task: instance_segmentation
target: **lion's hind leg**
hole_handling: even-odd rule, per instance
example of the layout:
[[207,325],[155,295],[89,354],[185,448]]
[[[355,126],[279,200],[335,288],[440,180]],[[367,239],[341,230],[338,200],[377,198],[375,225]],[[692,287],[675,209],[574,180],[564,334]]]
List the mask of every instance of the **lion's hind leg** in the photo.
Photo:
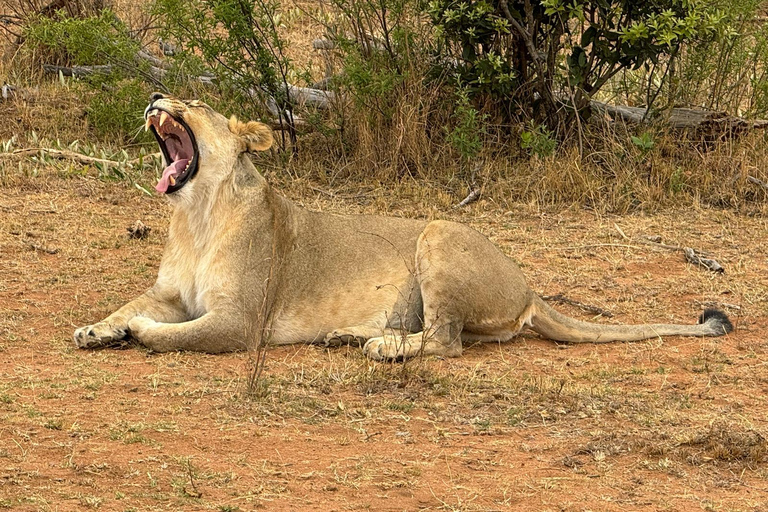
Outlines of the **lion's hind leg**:
[[475,230],[460,224],[443,221],[433,221],[426,226],[417,243],[415,269],[423,305],[423,332],[403,336],[385,335],[370,339],[364,347],[364,352],[373,359],[401,359],[420,355],[440,355],[454,357],[462,354],[462,339],[508,339],[530,324],[532,295],[519,268],[487,239]]
[[364,354],[371,359],[378,361],[391,360],[403,360],[422,355],[461,356],[461,343],[447,345],[424,330],[418,333],[397,335],[393,334],[386,334],[382,336],[369,339],[364,348]]

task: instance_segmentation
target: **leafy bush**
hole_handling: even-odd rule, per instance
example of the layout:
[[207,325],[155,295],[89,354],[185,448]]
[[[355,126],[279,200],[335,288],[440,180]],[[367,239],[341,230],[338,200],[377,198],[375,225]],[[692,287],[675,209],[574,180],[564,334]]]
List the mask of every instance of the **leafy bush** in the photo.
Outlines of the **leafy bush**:
[[603,0],[596,2],[581,0],[510,0],[431,0],[428,10],[443,40],[443,60],[462,84],[468,84],[477,92],[491,97],[502,111],[544,121],[550,128],[562,133],[567,126],[566,119],[574,114],[588,111],[589,101],[611,78],[623,69],[636,69],[646,64],[658,65],[665,57],[674,58],[685,43],[712,39],[723,31],[727,19],[721,10],[697,0]]
[[140,48],[139,42],[133,39],[124,23],[118,19],[111,10],[105,9],[96,15],[83,18],[67,17],[63,11],[55,18],[41,16],[33,18],[25,28],[26,43],[47,50],[49,62],[69,65],[114,64],[116,72],[123,73],[138,65],[135,61],[137,52]]
[[130,78],[112,82],[108,89],[97,89],[93,95],[88,97],[88,106],[86,110],[89,121],[93,127],[100,135],[111,136],[121,136],[127,139],[149,141],[152,137],[144,134],[143,125],[143,113],[152,90],[144,81],[133,78]]
[[528,128],[520,133],[521,144],[521,148],[527,151],[530,155],[534,155],[540,158],[544,158],[553,156],[557,146],[557,142],[552,133],[543,126],[530,122]]
[[725,36],[713,41],[701,42],[687,46],[681,51],[678,68],[672,78],[673,84],[666,102],[672,104],[695,105],[715,110],[724,110],[733,114],[762,117],[768,115],[768,79],[764,64],[768,59],[768,25],[761,21],[764,11],[764,3],[760,0],[740,0],[730,1],[718,0],[717,4],[726,12],[727,29],[723,31]]
[[139,42],[131,37],[129,29],[110,9],[104,9],[96,15],[87,17],[69,17],[61,10],[55,18],[39,16],[31,19],[25,30],[25,46],[33,48],[40,59],[41,54],[44,62],[65,65],[107,65],[106,71],[85,76],[75,81],[75,86],[88,106],[86,110],[90,124],[98,134],[112,138],[149,140],[140,129],[142,125],[141,114],[152,89],[157,89],[157,79],[150,74],[148,61],[137,59],[137,53],[141,47]]
[[319,17],[325,27],[326,35],[334,44],[334,59],[341,71],[330,84],[342,98],[333,114],[344,154],[360,160],[373,169],[396,169],[397,176],[417,174],[431,166],[438,146],[447,134],[442,128],[452,113],[454,95],[452,90],[441,90],[442,78],[429,76],[433,61],[433,29],[421,13],[418,0],[332,0],[332,12]]
[[291,71],[291,62],[285,54],[286,43],[279,35],[281,20],[278,1],[272,0],[156,0],[155,13],[165,20],[165,34],[179,44],[180,57],[192,61],[200,58],[204,66],[215,74],[220,88],[239,103],[239,110],[250,110],[249,114],[255,117],[267,115],[269,110],[287,123],[294,149],[296,144],[293,115],[294,103],[289,93],[289,75]]
[[454,126],[448,133],[448,141],[460,155],[463,162],[466,163],[478,156],[482,148],[484,129],[485,116],[481,115],[470,103],[467,91],[461,90],[458,93],[457,103],[453,114]]

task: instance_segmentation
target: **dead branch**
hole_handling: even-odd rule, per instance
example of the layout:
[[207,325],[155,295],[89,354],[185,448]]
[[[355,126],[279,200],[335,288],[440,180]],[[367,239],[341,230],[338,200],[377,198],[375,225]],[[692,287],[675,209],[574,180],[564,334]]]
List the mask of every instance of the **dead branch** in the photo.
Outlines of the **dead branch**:
[[322,38],[317,39],[313,40],[312,45],[313,49],[326,51],[333,50],[336,46],[334,41]]
[[478,188],[470,191],[468,195],[459,203],[453,206],[453,209],[457,209],[463,207],[476,201],[481,197],[481,190]]
[[541,296],[542,300],[568,304],[574,306],[591,313],[609,318],[614,316],[611,312],[599,307],[582,303],[568,298],[561,294],[557,294],[550,296]]
[[[335,96],[335,92],[296,86],[288,83],[288,92],[295,104],[302,106],[311,106],[322,109],[328,109]],[[96,74],[110,74],[115,67],[108,65],[76,66],[69,67],[44,64],[43,68],[46,72],[54,74],[61,74],[68,77],[81,77]],[[144,52],[140,52],[139,57],[157,64],[150,66],[150,74],[157,79],[162,79],[167,73],[167,65],[160,59]],[[211,75],[202,75],[191,78],[206,85],[213,85],[217,79]],[[249,94],[255,97],[260,97],[259,91],[249,90]],[[268,106],[269,110],[276,116],[275,109]]]
[[711,271],[719,273],[724,273],[723,267],[714,259],[704,257],[701,253],[689,247],[685,247],[683,250],[687,261],[696,265],[701,266]]
[[0,159],[5,158],[21,158],[29,156],[37,156],[44,155],[55,159],[75,161],[84,165],[100,164],[108,166],[118,166],[122,164],[128,164],[130,165],[137,164],[141,161],[160,157],[162,153],[157,153],[136,158],[122,162],[89,156],[68,150],[60,150],[48,148],[29,148],[25,149],[20,149],[7,153],[0,153]]
[[73,66],[67,67],[48,64],[43,64],[43,68],[45,72],[53,74],[60,74],[67,77],[81,77],[96,74],[108,74],[112,72],[113,67],[109,65]]
[[17,88],[9,84],[4,84],[0,90],[1,94],[2,100],[5,101],[12,99],[17,95]]
[[[637,239],[643,243],[661,249],[675,251],[682,251],[687,261],[697,265],[702,266],[714,272],[724,273],[724,269],[715,259],[706,257],[702,252],[688,247],[674,246],[661,243],[661,237],[657,236],[645,236]],[[629,239],[615,222],[614,226],[624,239]]]
[[138,58],[145,60],[151,63],[152,65],[165,70],[171,69],[172,66],[167,62],[160,58],[155,56],[144,50],[139,50],[136,54]]
[[768,191],[768,183],[765,182],[759,179],[752,176],[747,176],[747,181],[751,183],[759,186]]
[[[723,112],[686,108],[673,108],[664,119],[664,124],[674,130],[693,132],[697,135],[710,139],[726,136],[735,136],[752,129],[761,129],[768,128],[768,120],[749,120]],[[651,124],[655,121],[650,117],[648,108],[613,105],[595,100],[590,103],[594,110],[607,114],[615,120],[620,120],[632,124]]]

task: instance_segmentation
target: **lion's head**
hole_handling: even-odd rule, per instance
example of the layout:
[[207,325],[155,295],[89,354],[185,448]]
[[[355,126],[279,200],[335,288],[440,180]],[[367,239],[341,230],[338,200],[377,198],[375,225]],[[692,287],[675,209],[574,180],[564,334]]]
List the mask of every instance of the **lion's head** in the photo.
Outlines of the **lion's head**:
[[264,124],[251,121],[244,123],[233,117],[228,119],[204,103],[196,100],[183,101],[154,92],[144,114],[146,122],[145,128],[152,131],[157,140],[165,160],[165,168],[155,190],[162,194],[172,194],[195,182],[210,182],[219,181],[230,174],[241,153],[267,150],[273,144],[272,130]]

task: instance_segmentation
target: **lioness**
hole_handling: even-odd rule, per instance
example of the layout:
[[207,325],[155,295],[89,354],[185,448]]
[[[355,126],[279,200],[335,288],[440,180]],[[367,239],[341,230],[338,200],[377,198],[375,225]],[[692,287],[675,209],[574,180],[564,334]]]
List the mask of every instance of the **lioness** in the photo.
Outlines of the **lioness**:
[[145,111],[146,126],[155,134],[167,165],[155,189],[174,205],[169,235],[156,283],[145,293],[98,323],[75,330],[74,341],[79,348],[103,347],[129,335],[155,352],[183,350],[217,353],[245,349],[254,325],[266,326],[270,342],[278,344],[317,342],[361,342],[365,355],[376,360],[409,358],[418,354],[460,356],[464,341],[506,341],[527,327],[548,338],[568,343],[630,341],[666,335],[721,336],[734,329],[726,315],[719,310],[705,310],[698,325],[603,325],[570,319],[551,308],[528,287],[519,267],[480,233],[462,224],[445,221],[425,221],[362,215],[337,215],[304,210],[277,194],[254,167],[247,153],[267,150],[273,142],[271,130],[261,123],[228,119],[200,101],[183,101],[155,93]]

